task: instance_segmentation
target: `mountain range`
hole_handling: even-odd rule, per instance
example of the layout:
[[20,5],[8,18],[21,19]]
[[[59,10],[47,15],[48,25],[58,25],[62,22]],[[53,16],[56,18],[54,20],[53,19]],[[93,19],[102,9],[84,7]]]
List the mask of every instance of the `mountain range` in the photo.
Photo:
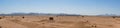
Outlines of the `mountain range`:
[[46,13],[12,13],[10,14],[0,14],[0,16],[15,16],[26,15],[35,15],[46,16],[81,16],[77,14],[68,14],[62,13],[58,14]]

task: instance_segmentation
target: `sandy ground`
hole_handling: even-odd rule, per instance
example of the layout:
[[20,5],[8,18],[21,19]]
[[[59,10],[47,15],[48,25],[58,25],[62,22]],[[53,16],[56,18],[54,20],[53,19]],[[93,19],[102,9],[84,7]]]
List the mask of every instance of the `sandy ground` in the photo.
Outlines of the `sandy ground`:
[[[115,18],[111,17],[103,16],[0,16],[0,28],[120,28],[120,17]],[[51,21],[50,17],[54,17],[53,18]]]

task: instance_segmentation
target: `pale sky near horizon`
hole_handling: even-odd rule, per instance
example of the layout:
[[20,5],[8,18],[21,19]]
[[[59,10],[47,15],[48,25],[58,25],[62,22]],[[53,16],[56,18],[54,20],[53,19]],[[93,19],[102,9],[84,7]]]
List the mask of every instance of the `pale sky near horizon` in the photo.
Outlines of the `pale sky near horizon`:
[[75,14],[89,15],[93,15],[106,14],[115,14],[120,15],[120,0],[0,0],[0,14],[5,13],[16,13],[16,12],[20,13],[18,12],[22,13],[20,12],[27,13],[31,13],[29,12],[38,13],[62,13]]

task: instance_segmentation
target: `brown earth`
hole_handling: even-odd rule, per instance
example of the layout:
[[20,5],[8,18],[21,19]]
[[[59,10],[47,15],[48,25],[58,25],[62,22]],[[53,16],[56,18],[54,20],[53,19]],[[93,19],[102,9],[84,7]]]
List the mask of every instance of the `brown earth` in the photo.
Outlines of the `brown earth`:
[[[120,28],[120,17],[112,18],[114,17],[106,16],[0,16],[0,28]],[[50,17],[51,17],[51,18],[50,19]]]

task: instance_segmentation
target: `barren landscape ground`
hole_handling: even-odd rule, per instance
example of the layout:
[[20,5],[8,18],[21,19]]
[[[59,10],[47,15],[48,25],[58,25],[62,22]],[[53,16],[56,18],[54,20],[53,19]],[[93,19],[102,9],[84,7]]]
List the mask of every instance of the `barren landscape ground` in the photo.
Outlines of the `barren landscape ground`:
[[0,28],[120,28],[120,17],[117,17],[113,18],[115,17],[105,16],[0,16]]

